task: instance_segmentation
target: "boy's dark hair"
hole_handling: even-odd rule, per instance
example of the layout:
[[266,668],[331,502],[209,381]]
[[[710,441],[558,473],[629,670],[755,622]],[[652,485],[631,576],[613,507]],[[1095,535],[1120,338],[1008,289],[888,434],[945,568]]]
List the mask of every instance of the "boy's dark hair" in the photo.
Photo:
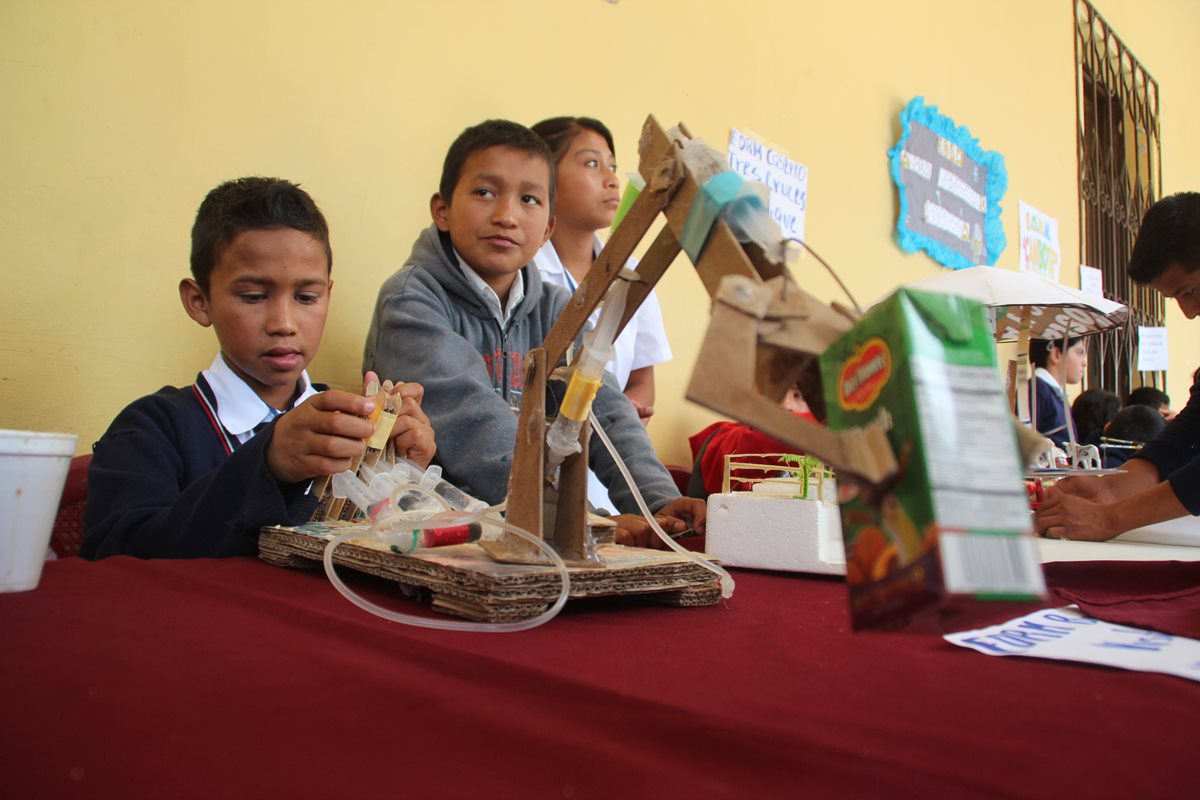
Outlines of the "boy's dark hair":
[[1071,410],[1079,441],[1085,442],[1098,432],[1102,432],[1105,425],[1109,423],[1121,409],[1120,399],[1113,392],[1097,388],[1084,390],[1075,400]]
[[1108,426],[1104,433],[1105,438],[1136,442],[1148,442],[1157,436],[1166,427],[1166,422],[1158,411],[1145,405],[1130,405],[1120,411]]
[[1182,192],[1159,200],[1144,215],[1128,264],[1128,274],[1131,279],[1142,284],[1151,282],[1176,263],[1188,273],[1200,269],[1200,192]]
[[192,230],[191,273],[205,295],[209,290],[209,277],[221,253],[239,233],[250,230],[268,230],[291,228],[307,233],[324,245],[329,270],[332,271],[332,254],[327,223],[322,213],[308,193],[295,184],[279,178],[247,177],[226,182],[211,190],[200,205]]
[[585,130],[599,134],[605,141],[610,150],[615,154],[615,148],[611,132],[601,121],[588,117],[574,117],[564,116],[546,119],[534,124],[531,129],[543,139],[550,149],[555,163],[560,162],[567,152],[573,139]]
[[1166,407],[1170,407],[1170,399],[1168,395],[1161,390],[1154,387],[1147,386],[1143,386],[1131,391],[1127,400],[1127,405],[1139,405],[1148,406],[1157,410]]
[[474,153],[495,146],[510,148],[545,160],[549,169],[548,201],[550,214],[553,215],[555,192],[555,161],[553,155],[543,139],[527,127],[508,120],[487,120],[463,131],[452,143],[446,155],[439,185],[439,192],[445,202],[449,204],[467,158]]
[[1050,352],[1056,350],[1063,354],[1072,344],[1067,338],[1053,340],[1031,339],[1029,343],[1029,360],[1037,367],[1048,368]]

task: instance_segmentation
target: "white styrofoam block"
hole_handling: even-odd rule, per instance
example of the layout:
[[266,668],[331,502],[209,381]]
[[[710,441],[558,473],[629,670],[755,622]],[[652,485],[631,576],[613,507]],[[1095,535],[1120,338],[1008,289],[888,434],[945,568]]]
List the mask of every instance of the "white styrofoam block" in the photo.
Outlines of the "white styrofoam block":
[[708,500],[706,552],[730,566],[825,574],[845,574],[845,558],[841,535],[840,514],[836,503],[765,495],[760,492],[712,494]]
[[[754,492],[781,496],[793,497],[799,493],[800,487],[800,481],[795,478],[766,478],[754,483],[750,490]],[[809,479],[809,497],[815,497],[823,488],[823,482],[819,475]],[[829,482],[832,486],[832,478]],[[828,499],[828,490],[826,494]]]

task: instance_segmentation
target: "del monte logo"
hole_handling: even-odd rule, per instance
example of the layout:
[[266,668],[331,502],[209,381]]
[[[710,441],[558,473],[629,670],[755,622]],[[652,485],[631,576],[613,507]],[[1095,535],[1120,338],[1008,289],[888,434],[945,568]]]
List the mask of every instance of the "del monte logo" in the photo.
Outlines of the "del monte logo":
[[838,403],[843,409],[853,411],[865,411],[875,402],[890,377],[892,361],[890,350],[886,342],[881,337],[872,337],[856,348],[853,355],[846,361],[839,375],[838,388]]

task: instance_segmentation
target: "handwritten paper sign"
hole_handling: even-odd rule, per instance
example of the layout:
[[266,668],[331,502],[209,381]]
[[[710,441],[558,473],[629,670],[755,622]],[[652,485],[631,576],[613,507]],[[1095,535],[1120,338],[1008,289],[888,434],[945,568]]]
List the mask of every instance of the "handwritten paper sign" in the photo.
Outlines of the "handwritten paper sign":
[[1019,263],[1021,271],[1032,272],[1055,282],[1059,281],[1061,254],[1058,237],[1058,223],[1056,219],[1041,212],[1024,202],[1020,202],[1019,207],[1020,216],[1019,225],[1020,242]]
[[807,167],[793,160],[776,148],[769,145],[750,134],[731,129],[728,157],[729,169],[749,180],[765,184],[770,191],[769,214],[779,226],[783,236],[803,240],[804,236],[807,189]]
[[1098,664],[1137,671],[1158,672],[1200,681],[1200,641],[1142,629],[1120,626],[1085,616],[1075,607],[1041,610],[999,625],[943,636],[948,642],[989,655],[1002,656],[1022,656]]
[[1103,274],[1101,270],[1084,265],[1080,265],[1080,288],[1083,292],[1091,294],[1099,297],[1103,297]]
[[914,97],[900,116],[903,131],[900,140],[889,152],[892,176],[900,194],[900,214],[897,223],[897,239],[902,249],[908,252],[923,250],[940,263],[958,269],[979,264],[994,264],[1005,246],[1005,238],[1000,220],[1000,202],[1007,187],[1007,176],[1003,158],[999,153],[983,150],[965,127],[959,126],[932,106],[925,106],[923,97]]
[[1168,332],[1166,327],[1148,327],[1138,326],[1138,363],[1137,370],[1142,371],[1162,371],[1168,369]]

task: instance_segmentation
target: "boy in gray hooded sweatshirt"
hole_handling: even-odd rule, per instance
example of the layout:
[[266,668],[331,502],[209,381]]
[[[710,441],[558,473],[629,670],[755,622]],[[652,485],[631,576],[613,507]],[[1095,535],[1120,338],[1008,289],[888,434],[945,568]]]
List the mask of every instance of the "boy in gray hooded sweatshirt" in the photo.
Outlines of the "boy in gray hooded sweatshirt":
[[[430,200],[434,224],[419,236],[405,265],[381,287],[364,350],[364,369],[374,370],[382,377],[409,376],[425,386],[423,409],[438,434],[438,459],[448,480],[489,503],[498,503],[507,495],[524,375],[524,355],[541,345],[571,295],[563,288],[542,283],[538,269],[527,266],[553,231],[553,158],[542,139],[522,125],[493,119],[465,130],[448,149],[438,193]],[[593,405],[593,412],[628,466],[649,506],[669,533],[689,527],[704,532],[705,501],[681,497],[669,474],[656,457],[643,424],[608,373]],[[631,493],[603,445],[594,437],[589,450],[591,467],[606,485],[618,511],[618,542],[647,545],[652,539],[648,526],[640,519]]]

